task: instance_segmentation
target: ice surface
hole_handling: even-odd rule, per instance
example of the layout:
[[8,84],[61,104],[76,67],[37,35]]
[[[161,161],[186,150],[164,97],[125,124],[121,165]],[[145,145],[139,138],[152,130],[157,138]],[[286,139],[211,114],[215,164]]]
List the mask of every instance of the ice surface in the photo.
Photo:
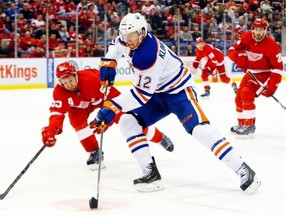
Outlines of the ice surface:
[[[46,148],[9,193],[4,200],[0,200],[0,216],[26,215],[59,216],[87,216],[91,215],[106,216],[170,215],[221,216],[259,216],[280,216],[285,215],[285,175],[287,171],[285,150],[287,129],[287,113],[271,98],[259,97],[256,101],[256,132],[253,139],[238,139],[229,133],[229,128],[236,123],[236,118],[233,91],[229,86],[221,83],[213,83],[210,98],[206,100],[199,98],[200,104],[213,125],[221,131],[254,170],[262,181],[262,185],[255,195],[246,195],[239,189],[239,178],[192,137],[186,134],[178,121],[173,115],[159,121],[156,125],[174,141],[175,149],[172,153],[165,151],[161,146],[151,143],[151,153],[155,156],[157,164],[163,179],[162,185],[166,188],[162,191],[150,193],[138,193],[132,185],[133,179],[142,175],[120,132],[117,125],[109,129],[104,135],[103,149],[105,153],[105,161],[107,168],[101,171],[100,196],[97,210],[89,210],[89,200],[92,196],[96,196],[97,176],[98,172],[91,172],[86,165],[88,155],[81,146],[74,132],[66,118],[63,135],[58,136],[56,145],[52,148]],[[6,90],[0,91],[1,106],[0,113],[0,193],[3,193],[6,189],[41,147],[41,128],[47,125],[52,92],[50,88],[33,90]],[[286,98],[287,92],[286,82],[283,83],[275,95],[283,104],[288,105]],[[201,84],[197,84],[196,89],[199,96],[203,90]],[[128,87],[118,87],[122,91],[126,91]]]

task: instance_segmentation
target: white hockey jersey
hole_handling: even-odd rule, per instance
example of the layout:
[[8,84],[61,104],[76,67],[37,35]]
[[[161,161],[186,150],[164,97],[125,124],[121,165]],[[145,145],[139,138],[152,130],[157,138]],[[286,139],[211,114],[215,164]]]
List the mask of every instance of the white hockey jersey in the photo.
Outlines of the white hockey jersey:
[[193,85],[192,75],[188,69],[184,67],[182,60],[174,53],[161,41],[151,34],[149,32],[137,49],[131,50],[118,36],[115,40],[115,42],[110,45],[105,58],[113,59],[117,60],[124,56],[134,73],[132,89],[126,94],[122,94],[113,100],[121,106],[124,112],[134,109],[143,105],[151,98],[154,93],[158,93],[165,92],[171,94],[177,93],[185,88],[185,87]]

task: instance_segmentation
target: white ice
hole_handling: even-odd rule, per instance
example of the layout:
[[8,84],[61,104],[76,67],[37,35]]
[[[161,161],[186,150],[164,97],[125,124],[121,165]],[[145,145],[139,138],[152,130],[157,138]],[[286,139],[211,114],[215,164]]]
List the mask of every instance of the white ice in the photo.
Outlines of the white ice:
[[[200,104],[211,121],[226,137],[242,156],[247,163],[256,171],[258,178],[262,179],[262,184],[258,191],[253,195],[244,194],[239,187],[240,180],[237,175],[230,170],[213,156],[209,150],[204,147],[184,131],[177,119],[172,115],[158,122],[157,126],[173,140],[175,145],[175,151],[171,153],[165,151],[161,146],[151,143],[151,153],[155,156],[157,164],[163,179],[161,184],[166,188],[162,191],[150,193],[138,193],[132,185],[133,179],[142,175],[120,132],[117,125],[110,128],[104,135],[103,149],[107,168],[101,171],[100,192],[98,210],[89,210],[89,199],[96,194],[98,172],[91,172],[86,165],[88,155],[81,146],[67,119],[65,120],[64,131],[57,139],[55,147],[45,149],[3,200],[0,200],[0,216],[26,215],[59,216],[87,216],[91,215],[104,216],[135,216],[142,215],[159,216],[179,215],[212,216],[259,216],[285,216],[285,174],[287,170],[285,163],[285,149],[287,129],[287,113],[271,98],[260,97],[256,99],[256,132],[253,139],[239,139],[229,133],[229,128],[236,123],[234,96],[232,89],[227,85],[220,83],[213,83],[210,98],[206,100],[199,98]],[[0,111],[0,193],[4,192],[7,188],[42,146],[41,137],[41,128],[48,124],[49,108],[53,89],[34,89],[32,90],[4,90],[0,91],[1,106]],[[287,93],[286,82],[283,82],[275,95],[283,104],[288,105],[286,97]],[[196,89],[199,96],[202,92],[202,84],[197,84]],[[122,91],[126,91],[128,87],[118,87]]]

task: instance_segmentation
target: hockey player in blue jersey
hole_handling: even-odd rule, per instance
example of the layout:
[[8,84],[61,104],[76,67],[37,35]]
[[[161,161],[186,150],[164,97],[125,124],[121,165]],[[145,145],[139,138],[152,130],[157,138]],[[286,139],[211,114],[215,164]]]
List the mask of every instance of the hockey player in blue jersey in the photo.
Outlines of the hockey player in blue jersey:
[[240,177],[240,188],[244,191],[250,193],[254,193],[260,185],[261,181],[257,179],[254,171],[247,165],[225,137],[214,127],[210,123],[197,101],[196,94],[192,87],[193,81],[191,74],[185,66],[180,58],[174,53],[162,42],[153,35],[147,31],[147,22],[144,17],[139,13],[128,13],[122,20],[119,27],[120,34],[110,46],[105,57],[101,59],[100,66],[101,80],[113,85],[116,72],[117,60],[123,57],[127,60],[134,73],[133,78],[133,86],[129,91],[120,95],[112,100],[107,100],[96,116],[95,120],[99,122],[103,121],[108,125],[121,111],[126,113],[120,118],[119,127],[126,140],[131,151],[143,172],[143,176],[134,180],[134,184],[139,191],[153,191],[163,189],[158,184],[161,178],[153,157],[151,157],[147,140],[141,129],[153,124],[172,113],[176,115],[180,122],[187,132],[193,136],[203,145],[210,149],[214,155]]

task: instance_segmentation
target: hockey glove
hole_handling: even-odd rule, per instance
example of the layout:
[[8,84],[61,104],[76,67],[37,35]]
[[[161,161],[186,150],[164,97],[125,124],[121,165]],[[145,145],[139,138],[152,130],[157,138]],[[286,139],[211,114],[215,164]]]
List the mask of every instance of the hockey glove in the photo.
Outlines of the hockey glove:
[[270,78],[267,85],[263,90],[261,93],[263,96],[268,97],[272,96],[274,94],[278,87],[279,81],[277,79],[270,77]]
[[109,125],[114,122],[113,121],[116,115],[120,115],[122,107],[116,103],[112,100],[106,100],[104,103],[103,107],[100,109],[95,119],[95,121],[101,124],[102,121],[104,121],[105,125]]
[[108,84],[109,86],[114,85],[115,75],[116,77],[116,72],[115,68],[117,67],[117,62],[113,59],[101,58],[100,65],[100,78],[102,82],[104,82],[108,81]]
[[51,147],[55,145],[56,141],[55,134],[56,136],[57,132],[56,128],[51,126],[47,126],[47,127],[42,128],[42,139],[43,145],[44,143],[47,147]]
[[[97,121],[96,120],[95,118],[94,120],[89,123],[89,127],[92,129],[94,129],[93,133],[101,134],[99,133],[101,133],[101,122]],[[109,126],[105,124],[104,125],[104,133],[108,128]]]
[[192,64],[193,68],[197,69],[199,65],[199,62],[195,62],[195,60]]

